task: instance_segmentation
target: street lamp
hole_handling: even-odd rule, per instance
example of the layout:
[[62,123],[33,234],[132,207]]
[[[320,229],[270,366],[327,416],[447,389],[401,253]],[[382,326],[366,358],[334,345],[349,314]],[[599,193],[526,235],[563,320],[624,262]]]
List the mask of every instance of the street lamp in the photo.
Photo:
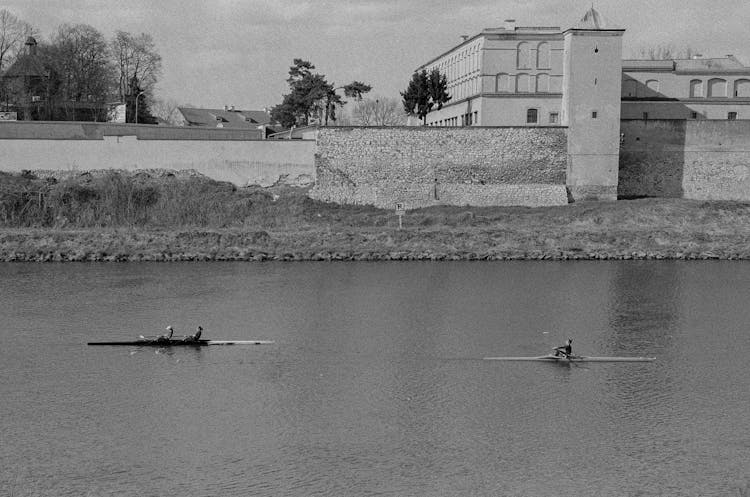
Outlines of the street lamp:
[[138,101],[139,97],[145,93],[145,91],[142,91],[138,93],[135,99],[135,122],[137,125],[138,121]]

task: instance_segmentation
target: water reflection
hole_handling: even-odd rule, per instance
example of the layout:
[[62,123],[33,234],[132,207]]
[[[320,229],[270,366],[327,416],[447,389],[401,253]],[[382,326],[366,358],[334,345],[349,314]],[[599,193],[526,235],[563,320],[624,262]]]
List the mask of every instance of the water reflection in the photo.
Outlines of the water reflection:
[[610,344],[615,350],[641,352],[648,354],[649,349],[660,348],[668,345],[669,340],[680,320],[680,307],[682,300],[682,278],[684,262],[676,261],[627,261],[614,264],[609,294],[609,325],[612,331]]

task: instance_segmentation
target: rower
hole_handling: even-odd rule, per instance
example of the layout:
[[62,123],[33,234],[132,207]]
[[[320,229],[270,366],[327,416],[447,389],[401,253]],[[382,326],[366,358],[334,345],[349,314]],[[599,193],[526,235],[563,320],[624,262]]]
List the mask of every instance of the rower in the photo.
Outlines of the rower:
[[203,330],[202,326],[198,326],[195,334],[191,335],[185,337],[185,341],[197,342],[199,340]]
[[160,335],[157,339],[157,341],[164,342],[168,342],[172,338],[174,330],[173,329],[171,325],[170,325],[165,328],[168,332],[168,334],[164,335]]
[[572,353],[572,339],[568,338],[564,346],[557,347],[553,349],[555,356],[560,356],[569,357]]

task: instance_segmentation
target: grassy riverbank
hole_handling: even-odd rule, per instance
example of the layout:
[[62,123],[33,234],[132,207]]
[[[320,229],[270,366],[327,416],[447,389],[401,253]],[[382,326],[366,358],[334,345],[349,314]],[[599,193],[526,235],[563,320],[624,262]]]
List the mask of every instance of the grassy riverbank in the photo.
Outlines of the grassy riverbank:
[[497,207],[435,207],[410,211],[404,216],[402,231],[393,212],[365,206],[340,206],[309,200],[304,189],[286,187],[239,189],[198,176],[153,172],[134,175],[111,173],[52,179],[39,176],[0,175],[0,260],[17,261],[332,260],[641,259],[750,259],[750,203],[709,202],[674,199],[638,199],[607,203],[587,202],[545,208]]

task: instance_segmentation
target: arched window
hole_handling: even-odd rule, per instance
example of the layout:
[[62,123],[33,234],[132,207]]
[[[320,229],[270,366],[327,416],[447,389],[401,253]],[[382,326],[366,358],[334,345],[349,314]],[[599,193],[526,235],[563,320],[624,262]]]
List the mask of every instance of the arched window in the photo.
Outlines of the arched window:
[[703,87],[702,80],[696,79],[690,81],[690,98],[703,98]]
[[622,85],[622,97],[636,97],[636,91],[637,81],[632,79],[624,79]]
[[516,91],[520,93],[530,93],[533,89],[531,85],[531,77],[527,74],[522,74],[516,75]]
[[549,43],[541,42],[537,47],[537,69],[550,69],[550,48]]
[[750,98],[750,80],[745,79],[735,80],[734,89],[734,96],[741,98]]
[[513,92],[513,88],[511,82],[511,78],[509,74],[501,73],[496,76],[496,92]]
[[548,74],[538,74],[536,80],[536,92],[544,93],[548,93],[550,90],[550,78]]
[[522,69],[530,69],[530,54],[531,56],[530,44],[526,42],[520,42],[517,47],[517,68]]
[[727,84],[726,80],[718,78],[714,78],[709,80],[708,85],[708,97],[727,97]]
[[653,97],[658,95],[659,93],[659,80],[655,80],[651,79],[653,80],[647,80],[646,83],[646,89],[647,87],[646,96],[649,97]]

